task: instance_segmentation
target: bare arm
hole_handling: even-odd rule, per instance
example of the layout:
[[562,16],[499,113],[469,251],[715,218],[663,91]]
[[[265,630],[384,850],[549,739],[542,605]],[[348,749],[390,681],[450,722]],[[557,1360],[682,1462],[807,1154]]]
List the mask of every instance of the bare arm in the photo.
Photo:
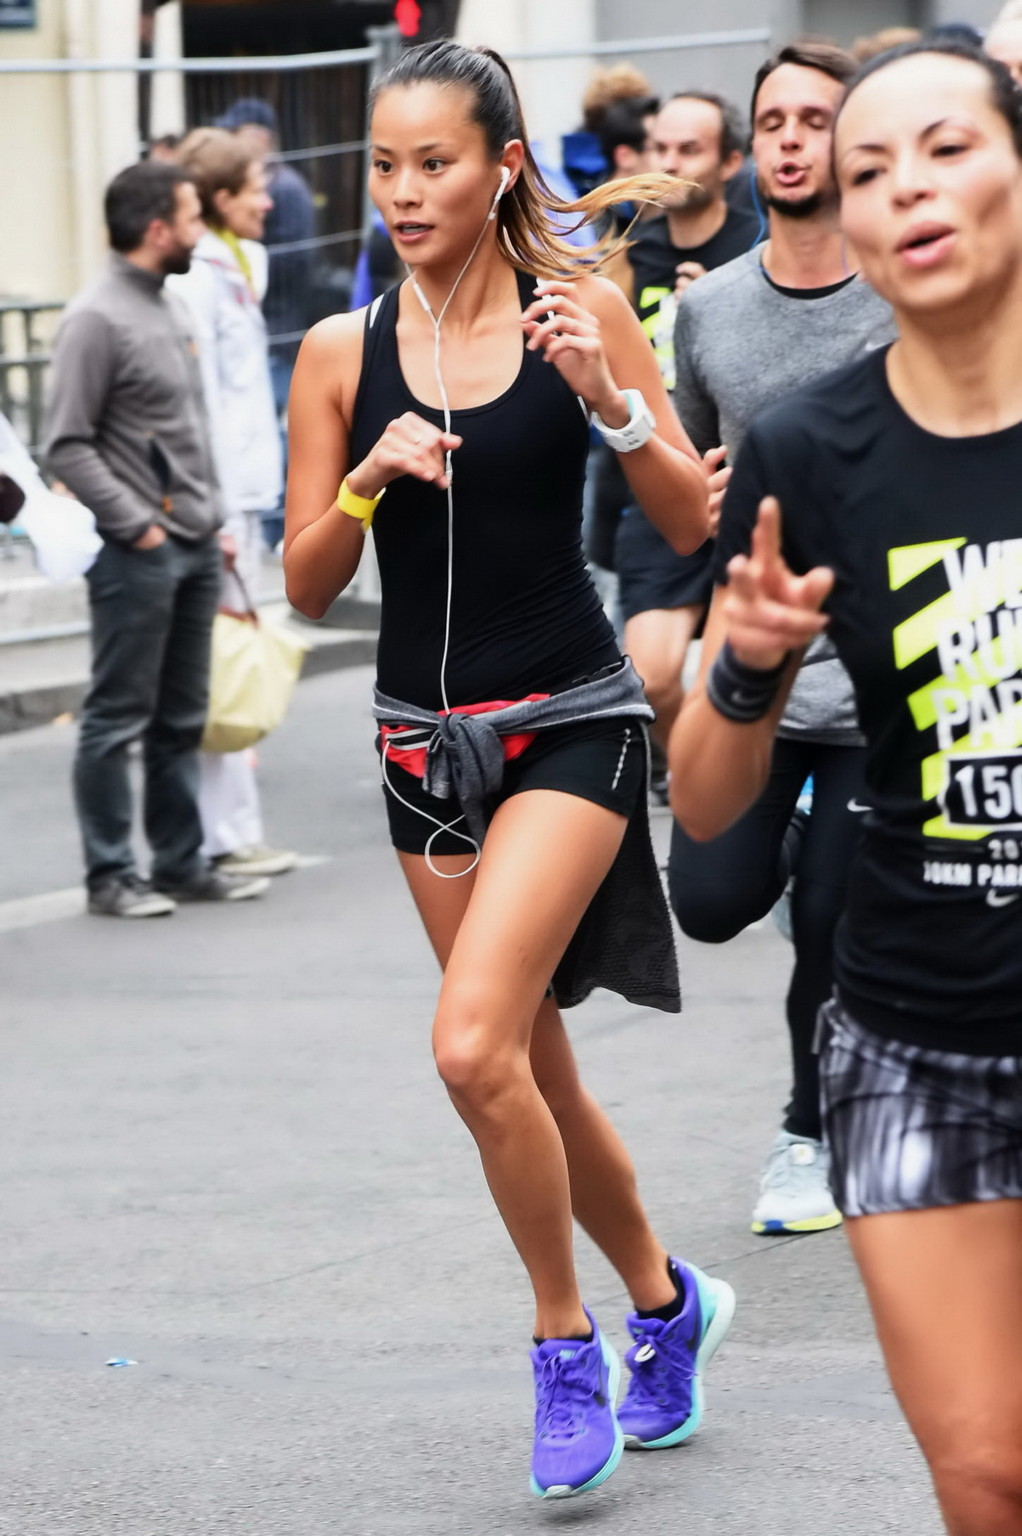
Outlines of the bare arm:
[[611,427],[624,426],[630,414],[622,389],[640,389],[656,421],[656,431],[643,447],[618,457],[637,501],[678,554],[687,554],[702,546],[710,532],[707,473],[681,425],[662,382],[654,354],[636,316],[619,290],[605,279],[589,275],[574,282],[542,282],[542,294],[523,316],[531,350],[541,348],[576,393]]
[[[311,329],[303,341],[294,370],[288,407],[289,459],[285,523],[284,566],[288,599],[301,613],[319,619],[353,578],[361,557],[364,535],[356,520],[340,512],[335,505],[338,488],[348,469],[348,429],[344,384],[352,365],[356,379],[361,359],[361,315],[330,318]],[[349,366],[348,353],[355,354]]]
[[[767,497],[761,504],[749,555],[737,555],[728,565],[729,585],[715,591],[704,636],[700,671],[672,731],[669,746],[672,810],[689,837],[706,842],[726,831],[761,795],[769,774],[774,738],[807,643],[826,626],[827,619],[819,611],[833,584],[833,573],[820,567],[799,578],[793,575],[780,553],[780,508],[775,499]],[[780,688],[767,715],[752,723],[736,723],[718,712],[707,695],[706,678],[725,639],[740,663],[768,672],[789,658]]]
[[336,503],[339,485],[346,478],[353,494],[373,500],[398,476],[409,473],[424,481],[444,485],[444,453],[461,445],[460,437],[446,435],[435,426],[409,412],[391,423],[361,464],[350,464],[350,426],[361,363],[364,310],[319,322],[304,339],[295,368],[289,402],[289,458],[284,557],[287,597],[301,613],[320,619],[356,574],[365,541],[360,520],[340,511]]

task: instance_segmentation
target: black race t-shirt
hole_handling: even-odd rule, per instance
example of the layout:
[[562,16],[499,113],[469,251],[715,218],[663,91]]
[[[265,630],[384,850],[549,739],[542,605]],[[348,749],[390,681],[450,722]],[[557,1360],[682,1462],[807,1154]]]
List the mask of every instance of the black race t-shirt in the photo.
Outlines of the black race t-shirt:
[[745,211],[729,208],[723,226],[710,240],[697,247],[679,247],[671,244],[666,214],[638,225],[628,255],[633,274],[634,304],[641,323],[655,349],[667,387],[674,388],[674,328],[677,306],[674,294],[678,265],[685,262],[696,262],[708,272],[724,265],[751,249],[761,236],[760,220]]
[[836,572],[829,631],[855,686],[860,722],[868,741],[868,803],[836,949],[835,978],[851,1014],[882,1034],[936,1048],[985,1055],[1022,1054],[1022,515],[1022,424],[979,438],[939,438],[916,425],[897,404],[886,380],[886,351],[879,351],[757,416],[739,453],[723,510],[716,560],[717,579],[725,581],[727,560],[748,546],[760,499],[770,493],[781,500],[784,556],[797,574],[825,564]]

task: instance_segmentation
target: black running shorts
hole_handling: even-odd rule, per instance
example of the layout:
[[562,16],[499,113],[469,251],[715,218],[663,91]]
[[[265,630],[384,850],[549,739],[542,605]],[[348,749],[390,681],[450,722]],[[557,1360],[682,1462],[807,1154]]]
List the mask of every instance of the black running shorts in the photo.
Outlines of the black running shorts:
[[824,1134],[831,1154],[831,1186],[838,1208],[849,1217],[1022,1197],[1022,1057],[976,1057],[928,1049],[879,1036],[850,1017],[837,997],[821,1009],[817,1038]]
[[678,555],[663,536],[639,508],[633,506],[620,518],[615,543],[615,568],[618,574],[621,611],[625,621],[647,611],[709,605],[713,590],[713,541],[708,541],[695,552],[686,556]]
[[[646,729],[642,720],[621,717],[542,730],[521,756],[506,763],[502,788],[490,811],[511,796],[535,789],[556,790],[590,801],[629,818],[646,786]],[[399,851],[422,855],[439,824],[454,830],[440,832],[430,844],[431,855],[462,854],[472,850],[456,798],[441,799],[426,793],[422,780],[398,765],[393,756],[387,756],[383,786],[392,845]]]

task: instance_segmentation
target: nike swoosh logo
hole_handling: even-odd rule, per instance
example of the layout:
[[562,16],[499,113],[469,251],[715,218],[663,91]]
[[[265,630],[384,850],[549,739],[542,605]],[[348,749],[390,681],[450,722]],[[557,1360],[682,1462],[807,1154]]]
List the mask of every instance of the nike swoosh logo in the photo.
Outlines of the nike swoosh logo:
[[847,803],[847,809],[851,812],[857,814],[866,813],[872,809],[871,805],[859,803],[857,799],[853,798]]
[[991,891],[987,893],[986,901],[989,906],[995,908],[1001,908],[1006,907],[1018,901],[1021,893],[1009,894]]

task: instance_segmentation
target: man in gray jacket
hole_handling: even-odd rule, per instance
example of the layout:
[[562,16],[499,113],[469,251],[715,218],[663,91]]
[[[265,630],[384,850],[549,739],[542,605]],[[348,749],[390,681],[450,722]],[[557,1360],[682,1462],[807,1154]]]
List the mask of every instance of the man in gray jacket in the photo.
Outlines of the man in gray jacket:
[[[195,350],[185,306],[162,287],[167,274],[188,271],[192,250],[203,231],[198,197],[190,179],[175,165],[147,161],[120,172],[107,189],[104,207],[112,252],[107,270],[70,304],[58,335],[44,442],[47,465],[94,514],[104,545],[88,575],[93,647],[92,682],[83,713],[74,770],[75,799],[84,843],[89,912],[123,918],[170,914],[179,900],[236,900],[260,894],[268,881],[225,876],[201,856],[202,831],[197,805],[198,752],[207,706],[211,633],[224,555],[218,533],[221,513]],[[152,849],[151,883],[138,878],[131,842],[132,802],[127,763],[128,746],[139,737],[143,743],[145,831]]]

